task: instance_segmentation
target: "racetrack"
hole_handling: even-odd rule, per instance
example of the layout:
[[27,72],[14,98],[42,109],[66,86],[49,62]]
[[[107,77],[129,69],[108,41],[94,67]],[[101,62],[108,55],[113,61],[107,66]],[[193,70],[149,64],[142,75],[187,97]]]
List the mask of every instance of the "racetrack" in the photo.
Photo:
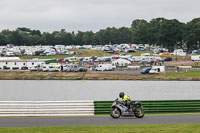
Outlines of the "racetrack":
[[15,118],[0,118],[0,127],[48,127],[67,126],[95,126],[114,125],[140,125],[159,124],[185,124],[200,123],[200,115],[155,115],[151,116],[144,116],[146,117],[140,119],[133,117],[125,117],[127,118],[122,117],[118,119],[113,119],[109,116],[101,116],[73,117],[35,117]]

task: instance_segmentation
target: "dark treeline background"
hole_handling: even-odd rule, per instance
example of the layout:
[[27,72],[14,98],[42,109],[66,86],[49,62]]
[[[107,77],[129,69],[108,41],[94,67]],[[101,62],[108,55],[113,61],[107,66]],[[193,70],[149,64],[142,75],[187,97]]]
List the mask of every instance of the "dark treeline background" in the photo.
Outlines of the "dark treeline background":
[[0,45],[12,44],[17,45],[25,45],[29,46],[34,45],[59,45],[57,44],[66,45],[72,45],[70,44],[79,45],[96,45],[115,44],[128,43],[143,44],[147,44],[161,46],[169,49],[170,51],[177,47],[187,47],[188,50],[195,49],[199,49],[200,45],[200,18],[196,18],[187,23],[182,23],[175,19],[156,18],[149,21],[149,22],[143,19],[138,19],[133,21],[130,28],[128,27],[115,28],[115,27],[103,29],[95,33],[91,31],[84,32],[80,31],[76,33],[72,32],[68,32],[63,29],[59,31],[55,31],[51,33],[45,32],[41,33],[41,30],[32,30],[28,28],[24,27],[22,28],[18,28],[14,31],[4,30],[0,32]]

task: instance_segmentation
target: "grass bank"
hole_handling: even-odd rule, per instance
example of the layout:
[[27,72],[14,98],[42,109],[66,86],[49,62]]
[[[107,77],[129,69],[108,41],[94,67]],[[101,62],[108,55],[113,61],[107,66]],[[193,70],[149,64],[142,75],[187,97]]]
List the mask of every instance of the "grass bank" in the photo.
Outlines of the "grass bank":
[[39,72],[21,71],[0,71],[0,79],[3,80],[198,80],[199,82],[200,78],[200,71],[192,71],[176,73],[159,74],[155,75],[143,75],[139,74],[137,75],[133,75],[131,71],[127,73],[123,73],[123,71],[120,73],[109,73],[103,72],[105,73],[97,72],[99,73],[93,72],[79,72],[75,73],[71,72]]
[[168,80],[200,80],[200,71],[187,71],[189,72],[185,72],[173,73],[169,73],[165,75],[157,75],[156,77],[157,79]]
[[34,58],[43,59],[55,59],[64,58],[76,56],[77,57],[88,57],[95,56],[99,57],[113,55],[111,54],[110,54],[104,51],[98,50],[94,50],[82,49],[84,50],[73,49],[73,51],[74,51],[78,54],[74,55],[58,55],[42,56],[20,56],[21,59],[30,59]]
[[200,129],[200,124],[167,124],[165,125],[138,125],[120,126],[88,126],[60,127],[42,127],[24,128],[0,128],[0,133],[43,133],[69,133],[67,132],[74,133],[98,133],[111,133],[109,132],[118,133],[142,133],[199,133]]
[[[64,58],[76,56],[77,57],[90,57],[95,56],[99,57],[108,56],[114,55],[115,54],[105,52],[105,51],[98,50],[94,50],[84,49],[82,50],[76,49],[71,50],[74,51],[78,54],[74,55],[58,55],[42,56],[20,56],[21,59],[30,59],[34,58],[43,59],[55,59]],[[130,53],[125,53],[128,54],[135,56],[139,56],[143,53],[152,53],[148,51],[136,51],[138,52]],[[123,54],[121,51],[120,54]]]

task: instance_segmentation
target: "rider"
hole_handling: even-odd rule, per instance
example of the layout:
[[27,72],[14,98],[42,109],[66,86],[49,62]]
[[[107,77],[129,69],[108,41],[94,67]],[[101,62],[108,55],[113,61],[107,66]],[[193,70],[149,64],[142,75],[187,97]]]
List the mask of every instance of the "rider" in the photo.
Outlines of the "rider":
[[126,95],[125,94],[124,92],[120,92],[119,95],[119,96],[121,99],[121,100],[125,105],[126,107],[127,105],[128,109],[131,109],[131,106],[130,108],[132,101],[131,103],[130,96]]

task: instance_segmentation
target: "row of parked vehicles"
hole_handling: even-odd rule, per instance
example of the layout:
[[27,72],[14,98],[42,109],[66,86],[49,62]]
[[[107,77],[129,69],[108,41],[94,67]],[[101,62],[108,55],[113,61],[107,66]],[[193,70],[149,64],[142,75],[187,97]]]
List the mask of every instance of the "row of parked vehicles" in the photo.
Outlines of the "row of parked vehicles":
[[[30,71],[36,71],[51,72],[56,72],[60,71],[67,72],[87,72],[87,69],[84,67],[77,64],[68,64],[62,65],[55,63],[49,63],[51,64],[46,64],[42,66],[32,66],[30,69]],[[114,65],[113,67],[112,64],[100,64],[93,70],[100,71],[109,71],[114,69]]]
[[[51,64],[46,64],[42,66],[32,66],[30,69],[30,71],[35,71],[52,72],[56,72],[60,71],[67,72],[87,72],[87,69],[84,67],[77,64],[68,64],[62,65],[55,63],[49,63]],[[165,66],[153,66],[151,67],[146,67],[141,70],[141,74],[150,74],[165,73]],[[115,67],[110,64],[100,64],[93,70],[100,71],[109,71],[114,69]]]
[[42,66],[34,66],[30,68],[30,71],[36,71],[51,72],[56,72],[60,71],[67,72],[87,72],[87,69],[84,67],[80,66],[77,64],[70,64],[62,65],[55,63],[49,63],[51,64],[46,64]]

